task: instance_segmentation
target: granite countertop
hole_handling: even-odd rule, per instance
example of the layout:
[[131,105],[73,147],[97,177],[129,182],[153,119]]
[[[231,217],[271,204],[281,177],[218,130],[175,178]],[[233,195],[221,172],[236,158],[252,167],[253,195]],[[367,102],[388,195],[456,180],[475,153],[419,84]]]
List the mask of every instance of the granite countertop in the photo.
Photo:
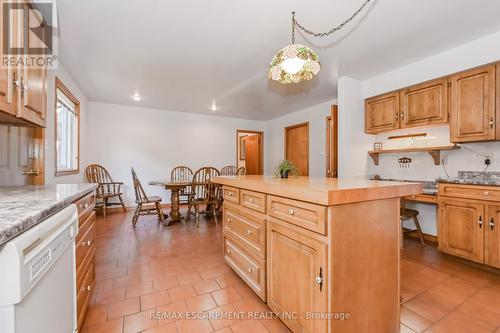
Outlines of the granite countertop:
[[438,179],[438,182],[449,183],[463,184],[474,185],[481,185],[500,186],[500,172],[488,172],[466,171],[459,171],[457,177],[450,178],[444,179]]
[[80,184],[60,184],[36,186],[0,187],[0,246],[7,241],[42,221],[49,216],[60,210],[82,196],[96,189],[97,184],[84,183]]

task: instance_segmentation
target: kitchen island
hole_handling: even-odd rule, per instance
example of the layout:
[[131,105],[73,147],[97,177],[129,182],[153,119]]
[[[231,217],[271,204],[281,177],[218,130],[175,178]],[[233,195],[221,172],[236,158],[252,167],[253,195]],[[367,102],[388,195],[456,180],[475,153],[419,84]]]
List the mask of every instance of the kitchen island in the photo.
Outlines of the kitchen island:
[[399,219],[400,197],[422,193],[422,184],[415,183],[359,180],[341,180],[325,178],[295,177],[284,179],[266,176],[222,176],[215,178],[215,182],[223,185],[223,211],[224,259],[248,285],[279,317],[294,332],[333,332],[337,333],[366,332],[378,333],[399,332],[400,323],[399,314],[400,303],[399,274],[400,223]]

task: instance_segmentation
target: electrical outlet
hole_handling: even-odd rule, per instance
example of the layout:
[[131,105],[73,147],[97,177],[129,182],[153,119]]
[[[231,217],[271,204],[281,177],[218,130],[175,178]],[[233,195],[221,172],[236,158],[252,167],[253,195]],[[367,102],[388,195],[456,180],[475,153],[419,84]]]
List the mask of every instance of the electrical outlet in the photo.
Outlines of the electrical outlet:
[[489,157],[486,157],[484,161],[484,164],[488,166],[491,165],[492,161],[493,160]]

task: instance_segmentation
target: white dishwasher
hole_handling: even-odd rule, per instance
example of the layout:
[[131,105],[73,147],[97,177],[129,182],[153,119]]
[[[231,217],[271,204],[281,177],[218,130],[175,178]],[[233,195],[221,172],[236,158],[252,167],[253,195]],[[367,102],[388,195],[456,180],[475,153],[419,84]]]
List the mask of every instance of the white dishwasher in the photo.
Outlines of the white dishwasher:
[[75,265],[75,237],[78,232],[78,218],[76,206],[72,204],[35,226],[9,241],[0,250],[0,333],[69,333],[76,332],[76,288]]

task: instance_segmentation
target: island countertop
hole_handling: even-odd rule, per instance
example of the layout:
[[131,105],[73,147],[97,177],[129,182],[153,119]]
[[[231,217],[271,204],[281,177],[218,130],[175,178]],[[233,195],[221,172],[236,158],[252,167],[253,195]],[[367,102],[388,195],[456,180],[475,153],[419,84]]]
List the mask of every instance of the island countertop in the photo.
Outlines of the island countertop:
[[304,201],[315,203],[327,206],[389,198],[400,197],[422,193],[424,186],[420,183],[396,182],[354,179],[340,179],[321,177],[292,177],[285,179],[270,176],[252,175],[244,176],[219,176],[214,178],[214,182],[222,185],[236,187]]
[[61,184],[34,186],[0,187],[0,246],[7,241],[42,221],[49,216],[75,201],[75,200],[96,189],[97,184],[84,183],[80,184]]

